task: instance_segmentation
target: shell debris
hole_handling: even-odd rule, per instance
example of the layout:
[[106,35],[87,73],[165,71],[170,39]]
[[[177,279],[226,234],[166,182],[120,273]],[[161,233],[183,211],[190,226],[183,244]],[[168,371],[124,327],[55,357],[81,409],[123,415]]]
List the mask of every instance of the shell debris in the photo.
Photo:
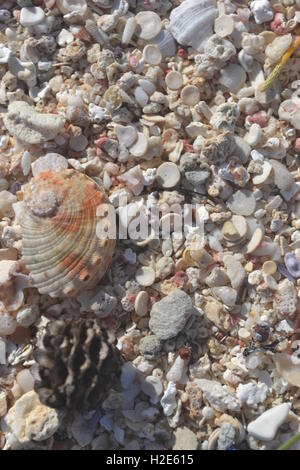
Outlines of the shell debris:
[[300,0],[239,0],[3,0],[0,7],[0,365],[0,450],[74,450],[78,449],[163,450],[273,450],[291,445],[293,449],[300,449],[296,433],[299,427],[300,345],[300,113],[299,46]]

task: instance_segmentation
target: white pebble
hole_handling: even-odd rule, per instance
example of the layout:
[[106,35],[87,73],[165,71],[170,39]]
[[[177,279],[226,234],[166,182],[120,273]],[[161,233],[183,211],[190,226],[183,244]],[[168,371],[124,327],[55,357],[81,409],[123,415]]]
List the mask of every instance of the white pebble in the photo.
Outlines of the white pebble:
[[135,302],[135,311],[138,316],[142,317],[146,315],[148,310],[149,295],[148,294],[146,291],[140,291],[136,297]]
[[6,343],[4,339],[0,337],[0,364],[4,365],[5,363],[6,365]]
[[82,134],[78,136],[72,136],[70,139],[69,144],[71,149],[75,151],[80,152],[84,150],[87,146],[88,144],[88,140],[85,136],[85,135]]
[[145,266],[146,267],[142,267],[137,270],[135,278],[139,285],[144,286],[150,286],[154,283],[155,279],[155,273],[153,269],[153,268]]
[[0,314],[0,335],[2,335],[4,336],[13,334],[17,327],[17,323],[15,319],[7,313],[4,313]]
[[34,389],[34,379],[32,375],[28,369],[23,369],[17,374],[16,379],[19,385],[23,391],[25,393],[29,392],[29,391]]
[[35,26],[36,25],[40,23],[44,20],[45,16],[43,9],[39,7],[24,7],[21,9],[20,20],[20,24],[25,27]]
[[262,130],[260,126],[258,124],[254,123],[255,124],[252,124],[250,128],[247,136],[246,139],[249,145],[253,146],[257,146],[259,143],[261,139],[262,135]]

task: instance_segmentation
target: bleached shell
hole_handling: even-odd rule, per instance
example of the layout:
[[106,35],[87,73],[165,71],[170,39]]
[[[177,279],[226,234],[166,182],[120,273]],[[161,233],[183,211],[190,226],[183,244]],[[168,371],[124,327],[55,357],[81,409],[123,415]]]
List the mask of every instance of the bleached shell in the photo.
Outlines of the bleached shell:
[[178,43],[182,45],[191,46],[198,51],[202,51],[206,41],[213,35],[213,27],[216,14],[216,0],[184,0],[180,6],[171,11],[169,29]]
[[23,260],[29,272],[34,287],[38,288],[39,292],[54,297],[75,295],[81,290],[92,286],[103,277],[108,267],[114,252],[115,239],[107,237],[100,238],[101,230],[103,234],[105,224],[109,224],[107,217],[107,198],[101,188],[92,180],[86,176],[73,170],[64,170],[60,172],[46,171],[31,180],[24,188],[24,197],[21,205],[16,212],[17,219],[22,228],[23,242]]
[[175,41],[172,35],[168,30],[164,29],[157,35],[157,36],[150,41],[154,45],[158,46],[163,57],[171,57],[175,55],[177,50]]

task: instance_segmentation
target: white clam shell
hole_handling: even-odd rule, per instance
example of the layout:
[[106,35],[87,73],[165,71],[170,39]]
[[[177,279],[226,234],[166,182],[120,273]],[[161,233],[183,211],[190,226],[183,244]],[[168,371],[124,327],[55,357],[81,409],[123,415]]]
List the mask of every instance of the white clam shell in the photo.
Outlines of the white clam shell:
[[210,38],[213,33],[213,28],[216,15],[216,0],[184,0],[180,6],[171,11],[169,30],[180,45],[191,46],[198,51],[202,51],[206,41]]
[[114,237],[103,235],[105,230],[104,225],[109,229],[107,202],[105,194],[95,182],[86,176],[73,170],[63,170],[59,172],[50,171],[41,173],[30,181],[24,188],[24,200],[15,207],[16,216],[22,228],[23,242],[23,261],[29,272],[34,287],[38,288],[39,292],[54,297],[75,295],[81,290],[94,285],[105,274],[114,251],[115,241]]
[[160,18],[158,14],[154,12],[150,11],[140,11],[136,16],[136,21],[139,27],[138,35],[142,39],[146,40],[150,40],[159,34],[162,28],[162,23]]
[[162,54],[158,46],[154,44],[150,44],[146,46],[145,47],[143,51],[143,57],[145,62],[151,65],[159,65],[162,59]]

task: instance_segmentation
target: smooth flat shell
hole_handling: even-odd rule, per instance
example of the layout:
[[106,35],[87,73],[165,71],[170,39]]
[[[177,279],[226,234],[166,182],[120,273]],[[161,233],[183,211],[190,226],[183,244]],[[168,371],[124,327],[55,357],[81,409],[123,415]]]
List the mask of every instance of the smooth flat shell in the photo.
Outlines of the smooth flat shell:
[[166,162],[164,163],[158,167],[156,176],[159,183],[163,188],[171,188],[177,185],[180,180],[180,172],[177,165],[174,163],[170,162]]
[[176,71],[170,71],[166,76],[165,80],[166,84],[171,90],[175,90],[180,89],[183,83],[183,78],[182,74]]
[[146,154],[146,153],[148,149],[148,139],[146,135],[140,132],[138,132],[137,137],[137,139],[133,146],[130,147],[129,150],[132,155],[136,157],[141,157]]
[[139,268],[136,273],[136,281],[137,281],[139,285],[146,287],[146,286],[150,286],[154,283],[155,279],[155,273],[153,269],[153,268],[146,266]]
[[244,249],[246,249],[246,253],[249,254],[256,250],[260,244],[263,238],[263,231],[259,228],[257,228],[253,234],[251,239]]
[[200,99],[200,93],[199,88],[193,85],[186,85],[182,90],[180,95],[183,103],[187,105],[192,106],[198,103]]
[[246,236],[248,228],[247,220],[242,216],[238,215],[233,215],[231,220],[236,229],[239,234],[240,238],[242,238]]
[[133,145],[137,139],[137,132],[134,126],[124,126],[117,124],[115,127],[115,133],[120,143],[126,146],[127,147],[129,147]]
[[276,273],[277,269],[277,265],[273,260],[269,260],[265,262],[264,261],[262,268],[263,272],[267,275],[272,275]]
[[158,46],[157,46],[153,44],[149,44],[148,46],[147,44],[143,50],[143,55],[145,62],[151,65],[158,65],[161,63],[162,59],[162,54]]
[[231,211],[235,214],[240,215],[249,216],[254,213],[256,206],[256,201],[253,193],[249,190],[243,189],[245,190],[239,190],[232,194],[232,195],[227,202],[227,205]]
[[293,184],[294,180],[291,174],[283,164],[276,160],[269,160],[269,161],[273,168],[274,174],[274,181],[276,185],[280,190],[284,190],[285,191],[289,189]]

